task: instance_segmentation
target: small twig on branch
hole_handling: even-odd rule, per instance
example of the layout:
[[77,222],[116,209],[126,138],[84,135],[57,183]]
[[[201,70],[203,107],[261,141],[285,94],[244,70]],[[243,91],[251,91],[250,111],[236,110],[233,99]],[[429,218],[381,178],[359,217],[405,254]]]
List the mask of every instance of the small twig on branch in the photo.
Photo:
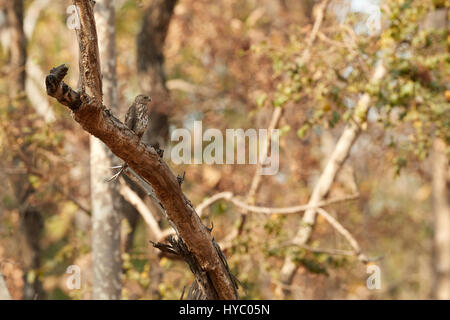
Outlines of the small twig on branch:
[[214,195],[206,199],[196,207],[196,211],[201,218],[203,215],[203,211],[214,203],[219,200],[229,200],[233,198],[233,194],[234,193],[226,191],[228,192],[222,192]]
[[370,258],[363,254],[360,246],[357,241],[345,227],[332,216],[322,208],[316,208],[317,212],[326,219],[331,226],[339,233],[345,238],[352,248],[352,250],[331,249],[325,248],[318,248],[312,247],[302,243],[296,242],[296,239],[284,243],[272,249],[277,249],[285,247],[293,246],[305,249],[306,250],[317,253],[323,253],[333,255],[356,256],[358,260],[365,264],[369,262],[376,261],[382,257]]
[[291,246],[300,248],[315,253],[322,253],[330,255],[352,256],[355,256],[355,252],[352,250],[347,250],[328,248],[313,247],[308,245],[298,245],[292,241],[287,241],[277,246],[270,248],[273,250],[277,250],[282,248],[291,247]]
[[254,213],[271,214],[280,214],[280,215],[297,213],[305,211],[309,209],[322,207],[337,203],[354,200],[360,196],[358,194],[339,198],[334,198],[329,200],[325,200],[314,204],[309,204],[290,207],[283,207],[279,208],[273,207],[263,207],[248,205],[236,198],[232,198],[231,201],[234,204],[238,206]]
[[347,229],[340,224],[337,220],[326,211],[325,210],[321,208],[317,208],[317,212],[329,222],[331,226],[343,236],[348,242],[354,251],[355,255],[359,258],[358,259],[365,263],[368,261],[367,257],[361,252],[361,248],[356,240]]
[[215,195],[205,200],[197,206],[196,210],[201,217],[204,210],[215,202],[219,200],[225,200],[229,201],[238,207],[248,212],[264,214],[278,214],[282,215],[287,214],[293,214],[302,212],[309,209],[322,207],[327,206],[338,203],[343,202],[355,200],[359,198],[359,194],[350,195],[342,197],[325,200],[319,202],[315,204],[310,204],[287,207],[269,207],[257,206],[249,205],[243,201],[237,198],[230,192],[223,192]]

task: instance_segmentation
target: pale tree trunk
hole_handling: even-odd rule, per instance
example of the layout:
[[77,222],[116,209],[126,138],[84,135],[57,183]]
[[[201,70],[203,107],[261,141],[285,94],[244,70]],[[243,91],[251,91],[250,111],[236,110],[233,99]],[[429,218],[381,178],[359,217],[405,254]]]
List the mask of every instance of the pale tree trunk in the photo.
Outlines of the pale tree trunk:
[[[353,118],[345,128],[340,138],[337,143],[335,148],[316,185],[313,190],[311,197],[308,204],[314,205],[321,201],[327,196],[338,173],[350,153],[351,149],[358,137],[361,131],[361,126],[366,120],[367,113],[369,109],[371,100],[369,94],[365,93],[360,99],[354,112]],[[310,238],[315,224],[317,214],[315,209],[310,209],[305,212],[299,228],[293,242],[300,246],[306,245]],[[287,295],[291,293],[288,287],[291,284],[298,266],[289,254],[286,257],[280,273],[280,279],[284,289],[278,287],[277,295]],[[379,82],[385,74],[385,70],[380,62],[375,70],[371,82]]]
[[0,269],[0,300],[11,300],[11,296],[8,289],[6,284],[2,273]]
[[445,151],[445,144],[443,140],[436,138],[433,144],[433,154],[432,159],[433,163],[432,184],[432,199],[434,215],[434,252],[433,259],[434,279],[433,296],[435,299],[450,300],[450,180],[449,161]]
[[[112,175],[111,166],[113,166],[113,155],[105,145],[92,135],[90,141],[91,192],[92,214],[92,244],[94,277],[93,282],[93,299],[116,300],[121,298],[121,274],[120,227],[121,223],[120,200],[117,185],[113,182],[106,182],[105,179]],[[117,109],[117,91],[115,37],[115,17],[113,0],[97,0],[95,7],[95,15],[98,27],[99,51],[102,63],[103,87],[103,101],[114,113]]]

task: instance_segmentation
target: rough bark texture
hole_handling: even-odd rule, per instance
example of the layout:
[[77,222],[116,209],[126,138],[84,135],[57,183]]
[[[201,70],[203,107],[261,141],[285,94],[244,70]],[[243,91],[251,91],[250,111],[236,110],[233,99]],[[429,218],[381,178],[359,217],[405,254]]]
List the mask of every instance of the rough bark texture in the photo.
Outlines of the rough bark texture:
[[151,96],[153,107],[150,116],[150,125],[143,139],[147,143],[153,146],[156,145],[164,146],[168,137],[168,133],[169,125],[168,120],[171,104],[169,93],[166,84],[166,79],[164,69],[164,59],[163,48],[169,25],[177,0],[153,0],[144,12],[140,31],[137,37],[137,68],[140,81],[140,85],[141,93]]
[[434,276],[433,298],[437,299],[450,300],[450,170],[449,161],[445,152],[445,143],[443,140],[436,138],[433,145],[433,151],[432,198],[434,217],[434,257],[433,262]]
[[213,293],[207,297],[213,299],[238,299],[236,284],[217,250],[210,232],[202,223],[188,199],[184,195],[176,178],[167,165],[160,157],[154,148],[149,147],[121,122],[111,114],[110,110],[103,106],[100,99],[101,95],[100,66],[97,45],[97,38],[91,1],[74,0],[74,3],[80,8],[81,28],[78,32],[80,47],[80,71],[83,81],[81,93],[75,92],[62,81],[68,70],[65,65],[52,69],[46,79],[47,93],[72,110],[74,119],[88,132],[100,139],[110,148],[113,153],[122,159],[137,173],[151,185],[165,210],[169,219],[176,228],[179,236],[185,244],[188,251],[196,261],[202,271],[198,276],[198,283],[209,285],[203,292]]
[[[121,228],[120,195],[116,184],[106,182],[105,178],[113,174],[110,169],[113,165],[113,155],[105,145],[92,135],[90,139],[91,195],[92,217],[92,241],[93,263],[93,299],[114,300],[121,298],[121,271],[120,232]],[[114,7],[111,0],[97,0],[95,7],[96,18],[98,29],[100,59],[103,61],[102,71],[103,89],[103,100],[113,111],[117,111],[117,90],[115,36],[115,16]]]
[[[312,205],[316,204],[325,198],[329,192],[334,181],[345,160],[347,159],[351,149],[360,133],[362,124],[366,121],[366,116],[370,106],[370,95],[364,94],[360,99],[354,113],[353,120],[346,126],[326,166],[313,190],[311,197],[308,204]],[[293,241],[300,246],[305,245],[310,239],[315,223],[317,214],[316,209],[308,209],[305,213],[302,219],[301,224]],[[287,255],[283,266],[280,273],[280,279],[283,284],[287,285],[291,284],[297,268],[297,264],[293,260],[291,256]],[[386,71],[380,63],[373,74],[372,82],[380,81]],[[282,294],[286,295],[290,293],[286,288]]]

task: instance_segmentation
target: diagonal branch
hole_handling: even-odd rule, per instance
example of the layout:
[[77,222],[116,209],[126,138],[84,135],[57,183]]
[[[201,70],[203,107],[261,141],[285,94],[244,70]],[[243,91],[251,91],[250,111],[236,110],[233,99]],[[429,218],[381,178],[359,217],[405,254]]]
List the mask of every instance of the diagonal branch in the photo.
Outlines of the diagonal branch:
[[359,245],[357,241],[346,228],[341,225],[337,220],[326,211],[325,210],[321,208],[316,208],[317,212],[330,223],[330,225],[344,237],[349,243],[358,259],[364,263],[368,262],[368,258],[363,254]]
[[62,81],[69,68],[64,65],[52,69],[46,79],[47,93],[72,110],[74,120],[78,122],[84,130],[97,137],[107,145],[115,155],[124,160],[131,168],[151,185],[156,195],[160,200],[169,218],[176,227],[178,234],[202,271],[197,276],[198,283],[209,286],[202,291],[211,293],[207,299],[238,299],[237,287],[229,271],[217,249],[210,232],[202,223],[191,204],[184,194],[175,176],[167,165],[153,148],[146,145],[127,127],[115,117],[111,113],[101,102],[101,88],[100,65],[93,12],[93,2],[89,0],[73,0],[79,9],[81,29],[77,32],[80,50],[80,72],[82,81],[80,94],[72,89]]
[[350,195],[321,201],[315,204],[310,204],[293,206],[289,207],[267,207],[250,205],[234,196],[231,192],[221,192],[205,200],[197,206],[196,210],[200,217],[205,209],[210,206],[215,202],[219,200],[225,200],[229,201],[239,208],[248,212],[264,214],[270,215],[273,214],[277,214],[282,215],[299,213],[307,210],[331,205],[342,202],[354,200],[359,198],[359,194]]

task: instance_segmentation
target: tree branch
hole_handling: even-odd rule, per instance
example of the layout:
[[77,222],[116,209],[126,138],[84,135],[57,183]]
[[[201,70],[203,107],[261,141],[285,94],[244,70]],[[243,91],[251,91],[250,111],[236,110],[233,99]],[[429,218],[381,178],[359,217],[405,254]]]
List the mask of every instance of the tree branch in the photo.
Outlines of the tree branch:
[[349,243],[358,259],[363,262],[366,263],[368,262],[368,258],[361,252],[361,248],[356,240],[347,229],[340,224],[336,219],[323,209],[321,208],[316,208],[317,212],[329,222],[331,226],[343,236]]
[[115,155],[124,160],[131,168],[151,185],[156,195],[160,200],[169,218],[177,228],[177,232],[196,261],[202,271],[202,279],[197,279],[201,285],[207,284],[210,288],[203,288],[205,292],[214,293],[209,295],[207,299],[238,299],[237,287],[228,269],[217,250],[210,232],[202,223],[188,199],[184,195],[175,176],[167,165],[160,157],[154,148],[146,146],[133,132],[115,117],[111,113],[101,102],[101,88],[100,65],[92,1],[73,0],[79,9],[81,29],[77,32],[80,50],[80,72],[82,81],[80,94],[64,84],[63,79],[67,72],[68,67],[64,65],[52,69],[46,79],[47,90],[48,94],[73,111],[73,117],[82,127],[86,131],[103,141]]
[[293,206],[289,207],[266,207],[249,205],[243,201],[234,196],[231,192],[223,192],[215,195],[205,200],[197,206],[196,210],[200,217],[202,215],[204,210],[215,202],[219,200],[225,200],[229,201],[240,208],[249,212],[264,214],[281,214],[279,215],[300,213],[309,209],[317,208],[337,203],[354,200],[359,198],[359,194],[345,196],[321,201],[315,204],[310,204]]

